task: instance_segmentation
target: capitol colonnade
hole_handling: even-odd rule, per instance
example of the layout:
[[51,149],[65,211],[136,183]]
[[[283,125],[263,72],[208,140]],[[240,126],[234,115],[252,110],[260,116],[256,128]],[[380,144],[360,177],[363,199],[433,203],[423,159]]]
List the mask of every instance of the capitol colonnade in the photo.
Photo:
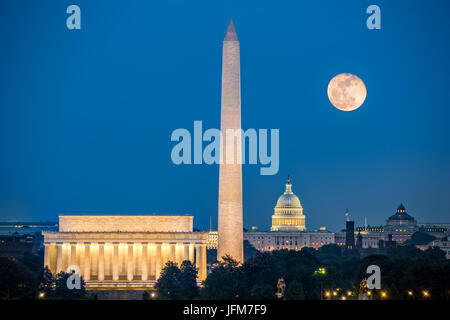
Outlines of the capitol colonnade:
[[48,267],[53,274],[66,271],[69,266],[78,266],[88,288],[127,288],[152,287],[158,278],[166,262],[171,261],[181,264],[185,260],[191,261],[198,269],[198,281],[206,279],[206,232],[192,232],[192,216],[108,216],[93,215],[77,216],[60,216],[59,232],[43,232],[45,249],[44,258],[44,265]]

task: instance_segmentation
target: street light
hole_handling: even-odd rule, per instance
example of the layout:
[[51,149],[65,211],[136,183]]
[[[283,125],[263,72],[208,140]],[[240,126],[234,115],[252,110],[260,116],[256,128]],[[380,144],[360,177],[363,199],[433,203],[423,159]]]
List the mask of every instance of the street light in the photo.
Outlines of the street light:
[[[313,272],[313,275],[322,275],[322,276],[326,274],[326,269],[323,267],[321,267],[319,268]],[[323,297],[323,277],[321,277],[320,279],[319,277],[320,283],[320,292],[321,300]]]
[[322,267],[320,268],[318,268],[315,272],[314,270],[314,275],[319,275],[317,274],[324,275],[326,274],[326,268]]
[[381,294],[382,298],[386,298],[387,296],[386,292],[382,291],[384,292],[381,292]]

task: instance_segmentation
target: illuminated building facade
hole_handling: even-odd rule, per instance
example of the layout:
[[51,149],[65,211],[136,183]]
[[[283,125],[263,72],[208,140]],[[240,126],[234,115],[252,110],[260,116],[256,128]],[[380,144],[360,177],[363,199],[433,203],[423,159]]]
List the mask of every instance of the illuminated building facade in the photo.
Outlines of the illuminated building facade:
[[303,208],[298,197],[292,192],[292,186],[290,182],[290,176],[288,179],[285,192],[280,196],[275,207],[274,211],[274,215],[272,217],[272,224],[271,231],[285,231],[289,232],[296,231],[306,231],[305,222],[305,217],[303,214]]
[[446,237],[448,234],[448,230],[449,230],[447,226],[449,224],[445,224],[421,223],[423,224],[418,224],[420,233],[421,232],[423,232],[436,237],[439,238]]
[[285,249],[294,250],[300,250],[304,247],[311,247],[317,249],[326,244],[332,244],[335,242],[334,233],[326,231],[321,231],[319,232],[248,232],[244,233],[244,240],[248,240],[250,244],[260,251],[268,251]]
[[392,240],[400,244],[403,243],[411,238],[412,234],[419,230],[416,220],[406,212],[406,208],[401,204],[400,204],[395,214],[389,217],[386,221],[386,225],[384,229],[384,233],[392,235]]
[[292,185],[288,176],[285,192],[278,198],[272,217],[272,224],[270,232],[261,232],[255,227],[249,232],[244,232],[244,240],[248,240],[257,250],[262,251],[281,250],[279,249],[300,250],[304,247],[310,247],[318,249],[320,247],[327,244],[332,244],[335,242],[334,233],[325,230],[325,228],[314,232],[306,232],[305,219],[303,212],[303,208],[298,197],[292,191]]
[[218,232],[216,231],[210,231],[208,232],[207,241],[207,249],[217,249],[218,245]]
[[59,215],[59,231],[43,231],[45,249],[44,256],[44,264],[54,274],[67,270],[69,266],[77,265],[88,289],[148,288],[153,286],[166,262],[171,261],[176,262],[180,265],[183,260],[190,260],[198,269],[199,281],[206,279],[206,248],[207,232],[193,232],[193,216],[184,215]]
[[257,227],[252,227],[252,231],[244,233],[244,240],[248,240],[257,250],[266,251],[285,249],[294,250],[300,250],[304,247],[309,247],[317,249],[324,245],[335,244],[343,248],[350,249],[354,248],[361,249],[384,249],[392,245],[405,243],[418,230],[444,239],[442,244],[448,244],[444,241],[448,233],[447,224],[423,224],[419,227],[415,219],[407,213],[405,207],[401,204],[397,209],[396,213],[388,218],[384,226],[364,226],[355,228],[354,221],[346,221],[346,229],[342,232],[333,233],[323,229],[313,232],[306,232],[305,219],[299,198],[292,191],[292,186],[288,177],[285,193],[279,197],[272,220],[271,232],[258,231]]
[[367,233],[383,233],[384,231],[384,227],[382,226],[372,226],[368,225],[370,226],[358,227],[357,226],[355,230],[356,232]]

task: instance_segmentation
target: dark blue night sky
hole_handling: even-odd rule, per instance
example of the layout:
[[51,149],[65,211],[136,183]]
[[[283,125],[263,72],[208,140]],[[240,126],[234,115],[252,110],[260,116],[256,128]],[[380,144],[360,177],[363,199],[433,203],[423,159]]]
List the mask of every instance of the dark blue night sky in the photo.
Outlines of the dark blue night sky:
[[[222,41],[230,16],[234,19],[241,43],[242,105],[242,128],[280,128],[280,170],[276,176],[259,176],[259,166],[249,165],[243,167],[244,227],[255,225],[267,230],[277,198],[284,190],[285,179],[290,173],[294,192],[300,197],[309,231],[323,226],[336,231],[344,227],[344,212],[347,207],[359,226],[366,215],[370,224],[382,224],[401,202],[419,222],[448,222],[450,205],[449,90],[450,62],[450,2],[445,0],[371,1],[218,1],[42,0],[38,1],[0,0],[0,220],[57,220],[57,213],[84,212],[140,213],[189,213],[195,216],[195,226],[207,229],[212,215],[214,229],[217,222],[218,165],[173,165],[169,154],[175,143],[170,141],[171,132],[178,127],[192,130],[194,120],[202,120],[204,128],[219,127]],[[335,75],[344,72],[354,73],[364,80],[368,93],[364,106],[353,112],[342,112],[331,106],[326,93],[328,82]],[[82,29],[71,31],[66,28],[66,7],[74,3],[81,7]],[[371,3],[381,7],[382,30],[368,30],[366,9]]]

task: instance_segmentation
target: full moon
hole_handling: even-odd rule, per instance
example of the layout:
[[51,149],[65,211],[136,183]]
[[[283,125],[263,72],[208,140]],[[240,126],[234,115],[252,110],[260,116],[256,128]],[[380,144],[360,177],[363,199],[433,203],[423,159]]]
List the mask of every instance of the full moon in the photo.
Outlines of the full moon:
[[355,75],[348,73],[341,73],[343,74],[336,75],[329,83],[327,91],[330,102],[338,109],[344,111],[352,111],[358,108],[362,105],[365,100],[367,93],[366,87],[361,79]]

